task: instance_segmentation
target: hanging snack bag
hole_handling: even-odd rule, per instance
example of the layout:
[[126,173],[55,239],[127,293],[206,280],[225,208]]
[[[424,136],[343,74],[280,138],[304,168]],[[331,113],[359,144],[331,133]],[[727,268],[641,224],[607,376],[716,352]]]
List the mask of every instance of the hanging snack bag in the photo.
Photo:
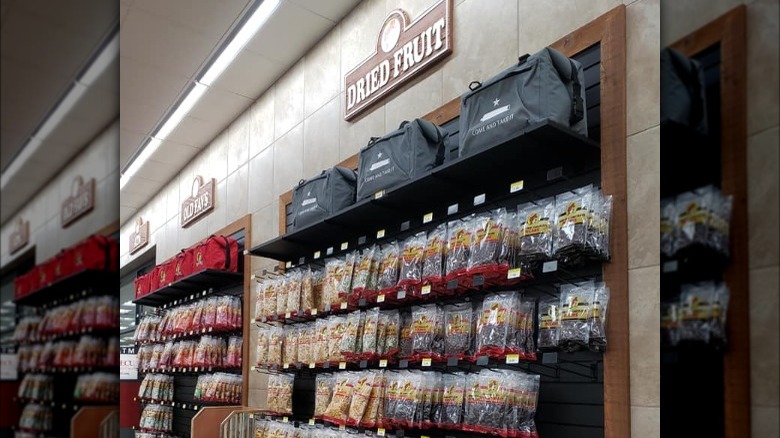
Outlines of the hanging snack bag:
[[372,386],[367,405],[363,415],[359,422],[360,427],[372,428],[377,427],[380,421],[379,415],[384,383],[384,370],[372,371],[374,375],[373,378]]
[[412,328],[413,323],[412,314],[407,312],[405,312],[400,314],[400,320],[401,322],[399,336],[399,358],[404,359],[411,359],[413,355]]
[[708,245],[709,218],[712,205],[712,199],[713,191],[711,186],[707,186],[693,191],[681,193],[676,197],[678,237],[677,250],[683,249],[695,244],[702,245]]
[[277,293],[279,281],[275,279],[271,280],[266,280],[264,284],[264,309],[263,313],[266,318],[271,318],[276,315],[277,305]]
[[565,261],[575,258],[573,252],[585,249],[587,239],[589,210],[591,205],[593,188],[591,185],[557,195],[555,199],[555,209],[556,225],[554,229],[553,252]]
[[589,319],[590,326],[589,347],[592,351],[605,351],[607,346],[606,331],[606,319],[609,301],[609,290],[604,283],[599,283],[595,285],[594,299],[591,308],[591,313]]
[[444,278],[444,262],[448,239],[448,231],[446,223],[442,223],[429,233],[427,237],[423,261],[422,276],[423,283],[428,284],[437,285],[443,282]]
[[725,343],[726,339],[726,327],[725,327],[730,295],[728,287],[724,283],[720,283],[715,286],[713,297],[712,315],[711,326],[711,338],[715,341],[721,343]]
[[298,315],[298,311],[302,308],[301,304],[302,288],[302,272],[299,270],[295,270],[290,273],[288,279],[286,312],[290,312],[292,316]]
[[283,318],[287,310],[287,296],[289,291],[288,287],[290,281],[289,274],[284,274],[278,282],[278,286],[276,295],[277,299],[277,303],[276,308],[274,314],[277,318]]
[[714,299],[714,283],[710,282],[701,282],[703,283],[688,284],[681,286],[681,310],[680,339],[686,341],[695,341],[707,343],[711,340],[711,335],[712,306]]
[[594,298],[594,286],[592,280],[576,285],[569,284],[561,286],[560,320],[559,333],[559,345],[565,349],[571,351],[588,346],[590,335],[590,329],[589,318],[591,311],[591,304]]
[[329,334],[330,338],[329,349],[329,360],[332,362],[338,362],[344,360],[344,356],[340,352],[342,340],[346,334],[348,323],[347,325],[348,318],[345,316],[333,316],[329,318]]
[[458,303],[448,305],[444,307],[445,317],[445,357],[449,358],[454,357],[460,359],[464,359],[468,354],[471,347],[472,323],[473,311],[471,303]]
[[[382,246],[381,251],[381,255],[377,275],[377,284],[376,289],[381,292],[388,292],[394,289],[398,283],[401,266],[401,261],[400,246],[396,240]],[[372,296],[369,298],[375,298]]]
[[486,295],[482,305],[482,311],[477,324],[476,341],[477,339],[477,355],[485,355],[491,357],[502,357],[506,352],[507,342],[510,332],[510,328],[514,329],[513,309],[516,292],[501,292]]
[[325,260],[325,272],[323,280],[323,293],[318,310],[322,312],[330,309],[332,303],[337,302],[338,290],[340,283],[340,278],[343,273],[344,263],[343,259],[332,258]]
[[357,350],[358,338],[360,333],[361,311],[354,311],[347,315],[345,319],[345,326],[340,341],[340,345],[339,349],[341,357],[348,359],[354,358],[356,354],[361,353]]
[[283,360],[283,364],[292,364],[298,361],[298,352],[299,328],[295,326],[290,326],[288,325],[283,327],[284,335]]
[[538,348],[543,351],[557,349],[559,342],[560,308],[560,298],[548,298],[539,301],[539,314],[538,319],[539,323],[538,340]]
[[269,413],[273,415],[292,415],[292,399],[293,393],[294,375],[281,373],[279,374],[271,374],[268,378],[268,397],[267,401]]
[[283,354],[284,332],[282,327],[278,326],[269,327],[268,359],[267,364],[278,367],[283,366]]
[[360,359],[371,360],[377,357],[379,353],[378,339],[378,331],[380,312],[380,308],[373,308],[365,312],[365,321],[362,333],[362,350],[360,355]]
[[443,328],[442,319],[443,315],[440,307],[436,304],[421,305],[412,307],[412,319],[413,319],[411,331],[412,351],[414,358],[418,359],[425,358],[430,358],[439,359],[441,356],[441,337],[440,332]]
[[316,335],[316,340],[315,344],[313,362],[317,364],[321,364],[329,360],[329,353],[330,335],[329,333],[330,323],[329,319],[317,319],[314,324]]
[[487,273],[496,268],[501,250],[502,234],[500,217],[506,214],[506,210],[502,208],[494,211],[480,213],[475,216],[472,221],[472,237],[469,251],[468,268],[468,273]]
[[403,241],[401,255],[401,265],[399,278],[397,286],[402,287],[411,286],[415,286],[421,283],[423,276],[423,263],[425,255],[426,243],[426,234],[424,231],[416,234]]
[[357,373],[356,377],[354,381],[353,392],[347,417],[346,424],[350,426],[357,427],[360,423],[364,415],[370,399],[376,374],[370,371],[366,372]]
[[553,250],[552,245],[555,226],[556,222],[555,217],[555,197],[550,197],[541,200],[524,204],[518,206],[518,219],[520,226],[519,239],[520,237],[520,245],[519,252],[521,259],[526,262],[551,259],[553,255]]
[[449,222],[447,226],[448,236],[446,251],[445,268],[446,275],[445,280],[449,281],[458,277],[466,273],[468,266],[473,231],[474,215],[469,216]]
[[333,395],[333,391],[336,380],[332,374],[317,374],[315,386],[315,401],[314,418],[321,420],[330,402]]
[[342,425],[346,425],[354,389],[355,378],[354,373],[348,372],[336,374],[336,381],[331,400],[323,415],[324,420],[334,424]]
[[382,358],[394,358],[399,352],[399,339],[401,327],[401,317],[398,310],[380,311],[380,320],[381,322],[384,316],[384,322],[379,324],[383,327],[383,332],[381,329],[379,338],[383,339],[380,353]]
[[463,420],[463,412],[465,400],[466,386],[466,374],[457,372],[455,373],[447,373],[443,375],[443,390],[441,408],[441,414],[437,422],[437,426],[444,429],[457,429],[461,424]]
[[317,308],[316,307],[314,295],[313,276],[311,268],[307,266],[301,271],[301,285],[300,308],[304,313],[310,313],[311,309]]
[[268,362],[268,354],[270,335],[270,331],[265,328],[260,328],[258,331],[258,339],[256,353],[257,358],[256,365],[261,366],[265,366]]
[[523,358],[530,360],[536,360],[536,347],[533,334],[534,328],[534,316],[536,308],[536,304],[534,300],[528,299],[518,299],[516,302],[517,313],[515,331],[514,350]]
[[[361,261],[357,250],[346,254],[344,261],[344,269],[339,278],[338,294],[335,303],[331,302],[331,309],[339,309],[342,303],[349,303],[349,297],[353,294],[356,272],[358,268],[358,263]],[[368,270],[363,287],[368,286],[368,282],[370,278],[371,271],[370,270],[371,266],[369,263]]]

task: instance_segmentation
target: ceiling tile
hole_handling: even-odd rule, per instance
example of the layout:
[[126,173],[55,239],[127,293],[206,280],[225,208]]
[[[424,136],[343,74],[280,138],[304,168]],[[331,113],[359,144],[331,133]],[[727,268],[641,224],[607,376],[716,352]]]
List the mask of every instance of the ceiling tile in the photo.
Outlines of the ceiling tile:
[[[186,145],[175,143],[171,141],[164,141],[152,155],[151,160],[175,166],[177,171],[191,160],[201,149]],[[175,175],[175,171],[169,178]]]
[[219,41],[252,0],[190,0],[185,2],[150,0],[136,0],[132,8],[137,8],[169,20],[178,25],[189,28],[201,34],[212,41]]
[[138,101],[150,106],[166,110],[172,105],[188,82],[188,76],[176,73],[167,68],[155,66],[125,57],[120,57],[120,95],[122,100]]
[[120,99],[120,128],[136,132],[150,132],[154,125],[163,115],[163,111],[159,108],[143,103],[136,102],[125,99]]
[[304,55],[307,50],[311,47],[330,29],[335,26],[333,22],[290,2],[282,2],[272,19],[268,21],[244,48],[274,60],[279,61],[289,66]]
[[188,116],[183,118],[177,127],[168,137],[170,141],[199,148],[204,146],[220,132],[223,128],[221,125],[213,121],[201,120]]
[[327,1],[317,0],[290,0],[306,9],[315,13],[334,22],[337,22],[357,5],[361,0],[331,0]]
[[204,120],[211,120],[221,122],[223,125],[231,121],[239,114],[249,107],[253,101],[246,97],[230,92],[210,87],[201,98],[196,106],[189,112],[189,116]]
[[210,40],[194,30],[177,25],[170,20],[144,11],[137,8],[131,8],[124,22],[122,32],[120,36],[120,52],[124,57],[150,65],[168,68],[172,71],[191,78],[216,45],[216,41]]
[[144,134],[137,132],[124,129],[120,129],[119,137],[120,153],[120,169],[124,167],[130,158],[140,146],[146,137]]
[[263,91],[270,87],[281,74],[285,71],[287,67],[281,63],[262,56],[250,51],[242,50],[230,65],[222,74],[214,85],[214,88],[225,90],[244,96],[253,100],[257,99]]
[[[165,183],[170,180],[172,176],[176,175],[179,170],[180,170],[181,166],[161,162],[152,160],[147,160],[142,167],[136,174],[134,178],[138,177],[139,178],[161,183]],[[155,193],[158,191],[156,190],[149,193]]]

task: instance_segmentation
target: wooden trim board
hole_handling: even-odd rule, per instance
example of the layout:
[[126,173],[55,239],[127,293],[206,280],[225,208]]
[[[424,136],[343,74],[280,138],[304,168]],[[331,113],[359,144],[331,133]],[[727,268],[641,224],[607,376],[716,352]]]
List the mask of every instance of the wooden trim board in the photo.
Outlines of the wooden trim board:
[[747,195],[747,64],[746,6],[740,5],[696,31],[669,46],[689,57],[719,43],[721,50],[721,139],[721,191],[733,197],[730,237],[731,245],[731,260],[724,272],[723,279],[730,289],[727,331],[729,345],[724,357],[724,405],[725,438],[751,437],[751,428],[749,302],[749,281]]

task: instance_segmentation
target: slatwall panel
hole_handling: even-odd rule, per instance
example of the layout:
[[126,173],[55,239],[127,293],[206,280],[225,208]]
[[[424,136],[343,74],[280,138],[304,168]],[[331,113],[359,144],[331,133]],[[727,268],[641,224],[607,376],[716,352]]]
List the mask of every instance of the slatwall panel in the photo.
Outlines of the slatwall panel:
[[[532,371],[542,374],[539,405],[536,419],[540,437],[548,438],[604,438],[603,359],[601,353],[578,352],[565,355],[567,362],[546,366],[533,366]],[[600,114],[600,70],[601,56],[600,45],[596,44],[573,57],[583,65],[585,80],[586,103],[588,124],[588,136],[599,142],[601,125]],[[294,384],[293,407],[297,419],[310,418],[313,413],[314,376],[298,375]],[[450,136],[447,142],[449,160],[457,158],[459,119],[455,118],[441,126]],[[561,192],[575,188],[579,183],[572,181],[562,181],[559,186]],[[291,227],[292,223],[291,203],[285,206],[286,227]],[[593,364],[597,367],[594,375],[588,368]],[[598,184],[601,175],[595,175],[594,183]]]

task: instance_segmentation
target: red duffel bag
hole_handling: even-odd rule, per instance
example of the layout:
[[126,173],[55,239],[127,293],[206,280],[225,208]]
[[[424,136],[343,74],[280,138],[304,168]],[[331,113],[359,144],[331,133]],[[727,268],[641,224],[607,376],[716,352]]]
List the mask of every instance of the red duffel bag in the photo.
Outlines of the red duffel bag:
[[27,295],[32,291],[32,272],[27,272],[27,273],[20,275],[14,279],[14,298],[18,299]]
[[175,277],[175,268],[174,259],[170,259],[157,265],[151,273],[152,277],[150,280],[150,290],[154,291],[168,285],[174,281]]
[[134,280],[135,294],[136,299],[143,297],[151,292],[150,286],[151,272],[139,276]]
[[73,247],[72,251],[73,267],[74,272],[86,269],[107,270],[116,270],[118,266],[118,246],[116,240],[103,236],[93,235]]
[[65,249],[61,251],[54,257],[45,263],[46,275],[48,282],[53,282],[69,275],[73,272],[73,258],[71,249]]
[[193,264],[194,248],[189,248],[187,249],[182,249],[174,258],[174,262],[175,266],[174,270],[175,280],[177,280],[189,276],[193,271]]
[[193,272],[209,269],[224,270],[233,272],[237,272],[238,268],[238,244],[236,240],[229,237],[219,236],[212,236],[194,247],[193,262]]

